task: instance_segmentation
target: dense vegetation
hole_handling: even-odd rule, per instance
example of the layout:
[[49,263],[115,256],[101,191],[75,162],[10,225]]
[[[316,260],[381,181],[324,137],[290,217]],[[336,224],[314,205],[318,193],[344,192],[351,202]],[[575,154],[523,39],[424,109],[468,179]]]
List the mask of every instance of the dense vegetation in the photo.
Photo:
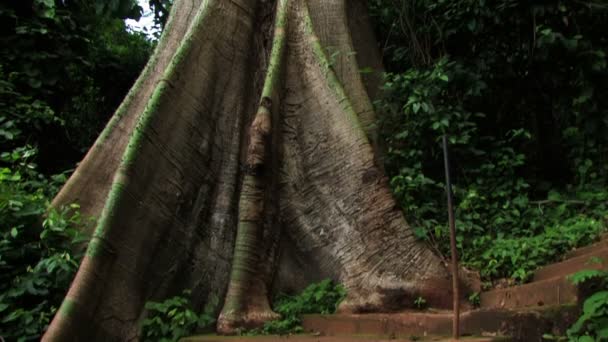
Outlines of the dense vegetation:
[[583,303],[581,316],[578,319],[567,331],[567,336],[570,341],[584,342],[601,341],[608,339],[608,271],[596,270],[583,270],[576,273],[570,277],[572,282],[577,285],[586,287],[585,291],[587,295]]
[[376,104],[383,115],[381,126],[387,146],[386,165],[394,192],[419,237],[426,240],[447,256],[448,244],[442,158],[439,141],[441,134],[449,134],[451,145],[459,252],[465,264],[480,271],[484,279],[512,278],[524,282],[535,268],[560,257],[568,249],[591,242],[605,227],[607,218],[608,136],[607,70],[608,34],[599,27],[608,27],[608,6],[596,1],[550,1],[418,0],[412,1],[377,0],[370,2],[387,68],[384,99]]
[[200,313],[196,312],[191,306],[188,298],[191,293],[186,289],[182,294],[165,300],[162,302],[148,302],[145,307],[148,312],[148,317],[142,321],[142,340],[145,342],[162,342],[177,341],[182,337],[187,336],[194,331],[204,329],[209,329],[215,322],[215,309],[219,303],[219,299],[215,296]]
[[[443,133],[450,136],[457,207],[458,248],[464,264],[479,271],[487,282],[503,278],[525,281],[536,267],[558,258],[568,249],[591,242],[605,229],[608,218],[608,29],[608,6],[599,1],[433,0],[369,0],[386,68],[385,96],[375,104],[383,119],[378,123],[386,146],[385,161],[393,190],[416,234],[444,255],[449,255],[440,138]],[[133,82],[155,45],[152,37],[127,29],[123,19],[140,17],[141,9],[134,1],[30,0],[0,3],[0,243],[0,330],[6,340],[36,340],[54,314],[78,264],[79,227],[90,220],[79,216],[75,207],[50,212],[42,218],[49,202],[96,137]],[[333,311],[344,291],[327,281],[307,289],[301,296],[275,300],[275,310],[285,315],[284,320],[268,324],[264,332],[298,331],[298,312]],[[154,314],[144,323],[147,339],[172,338],[178,332],[165,330],[170,326],[185,330],[210,324],[211,313],[194,314],[183,296],[147,305]],[[571,332],[572,336],[591,330],[607,309],[589,304],[589,313]],[[159,29],[166,21],[170,0],[149,0]]]
[[274,299],[272,304],[273,311],[281,315],[281,319],[265,323],[264,327],[250,332],[252,334],[275,334],[282,335],[292,333],[299,333],[303,332],[301,317],[302,314],[334,314],[339,304],[346,296],[346,291],[341,285],[333,283],[331,280],[327,279],[317,283],[311,284],[299,294],[295,295],[291,295],[281,294]]
[[70,171],[84,154],[124,96],[145,63],[153,47],[153,42],[142,33],[130,32],[125,25],[124,18],[138,18],[141,10],[133,1],[78,1],[31,0],[0,3],[0,156],[0,334],[5,340],[16,341],[37,340],[57,309],[77,268],[80,256],[75,247],[82,243],[78,227],[91,222],[78,214],[77,206],[49,212],[43,217],[50,200],[65,181]]

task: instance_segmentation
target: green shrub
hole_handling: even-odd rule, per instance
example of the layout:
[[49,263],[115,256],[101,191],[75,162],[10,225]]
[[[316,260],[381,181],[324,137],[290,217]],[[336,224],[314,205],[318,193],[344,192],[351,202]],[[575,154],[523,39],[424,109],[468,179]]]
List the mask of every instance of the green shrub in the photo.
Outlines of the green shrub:
[[36,1],[3,2],[0,6],[0,40],[4,48],[0,52],[0,335],[8,341],[38,340],[59,306],[78,267],[83,238],[79,232],[90,220],[80,216],[77,205],[46,212],[50,201],[66,180],[66,174],[53,174],[71,167],[80,159],[125,94],[146,61],[153,45],[144,35],[127,32],[123,17],[137,15],[138,7],[135,0],[107,1]]
[[[608,194],[601,182],[595,186],[581,184],[551,189],[541,200],[532,200],[540,194],[521,173],[527,162],[525,155],[516,149],[526,145],[532,136],[524,129],[508,130],[503,136],[480,136],[486,115],[466,111],[466,103],[453,95],[459,89],[471,98],[479,97],[485,84],[458,63],[442,58],[429,68],[415,68],[399,74],[387,74],[384,100],[377,102],[378,109],[385,114],[381,124],[381,130],[388,147],[385,160],[393,192],[418,237],[432,244],[445,255],[449,255],[449,240],[443,178],[442,152],[438,140],[442,134],[449,133],[455,176],[455,182],[457,245],[462,263],[479,270],[485,280],[509,277],[524,282],[537,267],[556,260],[567,250],[590,243],[604,230],[608,211],[606,205]],[[580,170],[580,175],[591,173],[589,166]]]
[[481,270],[481,275],[486,278],[509,277],[522,282],[527,281],[535,269],[550,262],[557,260],[567,252],[573,248],[589,244],[604,230],[604,225],[598,220],[581,215],[569,218],[560,223],[549,223],[545,230],[529,236],[515,236],[507,237],[502,234],[479,249],[480,254],[476,256],[468,256],[465,262],[468,266]]
[[273,303],[273,310],[277,313],[281,315],[281,319],[265,323],[263,328],[248,332],[251,334],[281,334],[298,333],[302,332],[301,320],[300,315],[305,314],[331,314],[335,312],[339,304],[346,296],[346,290],[340,285],[334,284],[331,280],[327,279],[318,283],[312,284],[303,290],[300,294],[293,296],[281,295],[276,298]]
[[188,298],[190,295],[190,291],[184,291],[182,295],[173,297],[161,302],[150,302],[146,303],[145,307],[148,312],[148,316],[142,323],[142,335],[143,341],[164,342],[173,342],[194,332],[198,329],[209,327],[215,322],[214,313],[215,309],[219,301],[217,297],[213,297],[199,316],[191,307]]
[[84,241],[78,229],[87,222],[79,215],[77,205],[47,212],[45,219],[41,223],[41,217],[45,212],[51,196],[64,179],[64,176],[57,176],[50,180],[38,173],[35,165],[29,161],[35,154],[35,149],[19,148],[10,153],[2,153],[0,157],[4,165],[0,170],[0,322],[2,328],[2,335],[5,339],[19,341],[38,340],[46,328],[61,302],[77,269],[81,255],[75,252],[75,247]]
[[422,297],[418,296],[414,301],[414,305],[419,309],[425,309],[427,305],[427,301]]
[[[51,211],[42,230],[37,236],[32,230],[12,228],[9,232],[3,232],[0,238],[0,267],[3,272],[0,288],[0,321],[3,327],[3,337],[20,341],[37,340],[46,328],[57,309],[78,267],[80,255],[72,253],[72,248],[80,241],[75,227],[81,224],[78,214],[68,214],[68,210],[61,212]],[[50,222],[51,217],[67,225]],[[70,213],[75,208],[69,208]]]
[[578,272],[571,276],[571,280],[576,286],[594,281],[593,282],[596,291],[585,298],[582,308],[582,313],[578,320],[568,329],[567,334],[570,341],[585,342],[603,341],[608,340],[608,271],[590,270],[584,270]]
[[82,158],[125,95],[146,62],[154,46],[145,35],[127,30],[124,20],[125,16],[136,16],[139,9],[135,0],[91,1],[32,0],[0,3],[0,40],[4,48],[0,50],[0,136],[2,153],[27,144],[35,146],[42,152],[37,161],[45,175],[70,168]]
[[370,11],[382,43],[386,73],[383,98],[376,102],[380,131],[386,147],[384,161],[394,194],[415,234],[448,256],[449,250],[442,153],[440,139],[445,134],[449,135],[456,209],[457,244],[462,261],[478,269],[487,280],[511,276],[523,282],[535,267],[555,260],[567,249],[592,241],[605,226],[608,194],[608,135],[608,82],[607,35],[595,27],[608,24],[608,7],[595,2],[525,2],[509,0],[487,1],[466,0],[440,1],[374,0],[369,2]]

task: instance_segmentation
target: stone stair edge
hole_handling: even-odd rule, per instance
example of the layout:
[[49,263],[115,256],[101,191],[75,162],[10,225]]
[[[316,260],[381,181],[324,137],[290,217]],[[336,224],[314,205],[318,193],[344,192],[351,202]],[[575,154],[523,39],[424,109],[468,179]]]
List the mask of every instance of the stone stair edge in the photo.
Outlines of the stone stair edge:
[[[345,313],[323,314],[304,314],[300,316],[303,318],[312,317],[335,318],[380,318],[385,317],[414,316],[419,315],[423,316],[428,315],[451,318],[452,314],[452,310],[442,310],[426,309],[424,310],[407,310],[395,312],[377,313],[378,312],[362,313]],[[494,311],[514,313],[542,313],[548,311],[553,311],[558,310],[561,308],[574,306],[574,304],[568,304],[567,303],[560,305],[549,305],[541,307],[504,308],[485,308],[481,307],[460,312],[461,316],[473,313],[481,313]]]
[[[338,336],[327,336],[308,334],[299,334],[297,335],[279,335],[239,336],[230,336],[208,335],[191,336],[178,340],[181,342],[213,342],[236,341],[276,342],[280,341],[297,342],[348,342],[352,341],[367,342],[399,342],[422,341],[430,341],[441,342],[454,341],[446,336],[426,336],[424,337],[412,336],[408,338],[391,336],[377,335],[360,335]],[[463,336],[459,340],[469,342],[489,342],[510,341],[509,337],[494,337],[490,336],[486,337],[468,336]]]
[[594,252],[594,251],[603,249],[608,248],[608,234],[605,234],[597,241],[591,244],[573,249],[568,252],[564,255],[564,259],[561,261],[577,257]]
[[[570,326],[578,315],[578,308],[574,305],[562,305],[560,306],[548,306],[540,308],[521,308],[515,309],[493,308],[483,308],[467,311],[461,314],[461,330],[465,335],[501,337],[508,338],[518,341],[542,341],[541,336],[546,333],[565,333],[565,327]],[[417,335],[421,336],[430,335],[447,335],[451,332],[452,322],[452,315],[444,313],[412,312],[401,312],[385,314],[345,314],[323,315],[302,315],[304,330],[310,332],[318,332],[322,334],[341,336],[363,333],[398,336]]]
[[[608,267],[608,232],[605,232],[595,243],[572,250],[566,253],[564,259],[544,266],[535,271],[532,282],[501,289],[494,289],[482,292],[482,297],[494,294],[511,292],[523,289],[537,287],[539,283],[550,284],[566,284],[568,276],[581,270],[586,269],[585,265],[590,258],[606,256],[603,266]],[[343,341],[340,337],[305,334],[301,335],[269,336],[194,336],[179,340],[185,342],[246,341],[250,340],[255,341],[316,341],[339,342]],[[303,319],[307,317],[312,317],[347,320],[361,318],[369,319],[374,318],[381,319],[396,318],[400,316],[411,316],[427,317],[431,315],[437,318],[451,319],[452,315],[451,311],[441,310],[412,311],[408,311],[389,313],[367,313],[322,315],[318,314],[302,315]],[[576,303],[569,302],[543,306],[501,307],[494,306],[484,307],[482,298],[482,307],[462,312],[460,317],[482,312],[508,312],[517,314],[534,313],[572,306]],[[349,335],[348,338],[358,341],[366,341],[371,337],[375,341],[408,341],[410,340],[395,339],[395,336],[369,335]],[[510,338],[498,336],[477,338],[464,336],[461,340],[481,342],[490,341],[506,341]],[[551,272],[567,264],[574,264],[573,268],[565,271],[557,270],[555,275]],[[598,268],[590,263],[588,268]],[[442,341],[444,340],[432,339],[432,341]],[[426,341],[429,339],[423,339],[419,341]]]
[[578,299],[578,288],[568,280],[567,277],[561,276],[510,287],[482,292],[480,295],[480,303],[482,308],[496,308],[515,309],[529,307],[538,308],[565,305],[566,304],[575,304]]
[[[608,244],[606,247],[591,251],[591,252],[550,264],[541,267],[534,272],[532,283],[559,277],[566,277],[579,271],[586,269],[597,269],[598,267],[602,268],[608,266]],[[592,258],[598,258],[603,261],[600,265],[592,262]]]

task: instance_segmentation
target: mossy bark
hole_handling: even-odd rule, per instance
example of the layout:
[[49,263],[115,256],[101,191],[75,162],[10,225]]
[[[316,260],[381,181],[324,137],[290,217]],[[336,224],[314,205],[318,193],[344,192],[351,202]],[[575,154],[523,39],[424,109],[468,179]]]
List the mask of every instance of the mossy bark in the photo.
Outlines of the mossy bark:
[[223,309],[218,321],[218,331],[228,333],[238,328],[260,326],[264,321],[280,318],[272,312],[268,300],[268,275],[264,270],[266,260],[264,256],[263,243],[264,220],[266,196],[271,177],[273,152],[270,145],[272,139],[273,113],[277,114],[280,107],[280,89],[282,72],[284,68],[288,6],[290,0],[279,0],[277,4],[274,33],[272,40],[272,47],[259,107],[249,130],[249,140],[246,151],[243,178],[239,201],[239,219],[232,263],[231,276]]
[[[340,310],[355,312],[396,310],[412,305],[415,298],[422,295],[433,306],[451,306],[450,279],[444,264],[425,245],[417,241],[393,199],[381,166],[370,96],[376,94],[381,66],[363,1],[328,0],[176,0],[169,22],[153,58],[116,115],[58,196],[53,205],[79,202],[84,213],[99,218],[83,261],[64,302],[43,339],[49,341],[136,340],[145,302],[164,298],[190,288],[195,308],[201,308],[215,296],[225,299],[217,329],[228,334],[238,327],[258,325],[275,316],[270,309],[269,299],[275,291],[297,291],[313,281],[330,278],[347,286],[348,296]],[[361,68],[374,67],[377,73],[361,75]]]

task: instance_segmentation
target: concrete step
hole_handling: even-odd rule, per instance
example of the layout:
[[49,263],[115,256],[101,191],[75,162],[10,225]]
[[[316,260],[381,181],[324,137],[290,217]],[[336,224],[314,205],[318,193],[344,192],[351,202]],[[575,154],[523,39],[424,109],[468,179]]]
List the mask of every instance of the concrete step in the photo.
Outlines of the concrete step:
[[[241,341],[264,342],[354,342],[400,342],[423,341],[447,342],[453,340],[449,338],[438,336],[431,336],[424,338],[413,337],[411,338],[397,338],[389,336],[337,336],[296,335],[274,336],[227,336],[206,335],[202,336],[194,336],[180,339],[181,342],[220,342]],[[500,339],[492,337],[464,337],[460,341],[471,342],[484,342],[507,341],[504,339]]]
[[557,277],[549,279],[512,287],[482,292],[480,296],[480,306],[483,308],[492,308],[509,309],[529,307],[557,306],[565,304],[575,304],[578,300],[578,289],[566,277]]
[[[510,309],[528,307],[556,306],[566,304],[576,304],[580,295],[578,289],[568,280],[567,276],[584,269],[603,269],[608,268],[608,235],[603,235],[601,241],[593,245],[581,248],[571,252],[572,258],[542,267],[534,273],[533,282],[527,284],[501,289],[492,290],[481,293],[481,308],[503,308]],[[604,261],[600,263],[593,262],[594,258]]]
[[[608,267],[608,248],[599,248],[601,249],[594,250],[588,253],[556,263],[545,266],[535,271],[533,278],[533,282],[536,282],[557,277],[563,277],[577,272],[584,269],[604,269]],[[601,260],[601,263],[592,262],[594,258]]]
[[[435,335],[450,336],[453,316],[450,312],[408,312],[388,314],[347,314],[325,315],[303,315],[303,326],[306,332],[317,332],[325,336],[353,336],[366,334],[379,336],[402,337],[422,337]],[[542,335],[546,333],[561,334],[574,322],[577,316],[577,309],[573,306],[561,306],[563,307],[537,309],[533,310],[483,309],[469,311],[461,314],[461,331],[463,336],[478,336],[507,337],[515,341],[542,341]]]
[[605,249],[608,249],[608,233],[603,233],[600,237],[599,241],[593,244],[575,249],[565,254],[564,259],[569,259],[577,257],[597,251]]

